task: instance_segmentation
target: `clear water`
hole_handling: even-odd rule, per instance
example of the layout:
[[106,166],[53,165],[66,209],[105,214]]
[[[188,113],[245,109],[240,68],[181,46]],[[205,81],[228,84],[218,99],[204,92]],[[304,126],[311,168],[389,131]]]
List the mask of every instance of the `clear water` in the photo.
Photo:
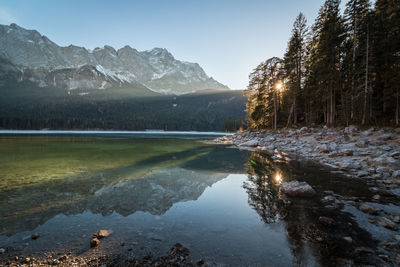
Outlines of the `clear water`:
[[[81,255],[94,252],[89,247],[90,236],[100,229],[108,229],[114,232],[102,241],[96,252],[130,254],[135,255],[147,253],[165,254],[173,244],[180,242],[189,248],[193,259],[203,259],[210,264],[277,266],[304,265],[315,266],[339,263],[346,259],[354,260],[353,250],[358,246],[374,247],[375,243],[367,233],[360,229],[350,216],[337,210],[325,209],[319,201],[324,190],[332,190],[343,196],[369,197],[366,185],[357,180],[352,181],[330,174],[317,166],[306,162],[292,162],[283,156],[281,160],[272,161],[268,155],[238,150],[227,146],[207,144],[200,139],[188,138],[162,138],[149,135],[145,138],[122,135],[64,136],[2,136],[0,140],[0,247],[12,246],[16,253],[41,255],[45,252],[70,252]],[[287,199],[279,193],[278,184],[292,179],[307,181],[318,191],[317,197],[309,199]],[[335,218],[338,226],[332,229],[318,222],[319,215]],[[351,235],[354,241],[351,245],[343,241],[343,236]],[[29,235],[41,231],[41,237],[32,241]],[[358,262],[372,261],[366,257]],[[323,241],[316,241],[316,237],[323,237]]]

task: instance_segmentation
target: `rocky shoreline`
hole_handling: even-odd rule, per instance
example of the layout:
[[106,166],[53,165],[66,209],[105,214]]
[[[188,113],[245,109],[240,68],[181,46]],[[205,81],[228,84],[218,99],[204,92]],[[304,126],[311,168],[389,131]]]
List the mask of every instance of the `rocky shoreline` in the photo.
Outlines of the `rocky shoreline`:
[[111,266],[201,266],[205,263],[204,260],[192,261],[190,254],[190,250],[186,247],[179,243],[176,243],[165,255],[161,256],[154,255],[150,253],[140,256],[132,254],[114,254],[108,255],[104,253],[97,254],[95,249],[84,255],[74,255],[71,253],[62,254],[56,253],[44,253],[41,257],[30,256],[16,256],[18,255],[11,256],[10,254],[6,257],[2,258],[0,254],[0,266],[33,266],[31,267],[40,266],[84,266],[88,267]]
[[[278,162],[294,160],[303,161],[311,161],[321,165],[331,173],[348,177],[350,179],[361,179],[365,181],[369,189],[370,198],[344,197],[332,191],[319,192],[320,202],[326,210],[340,210],[351,215],[359,226],[371,234],[377,245],[376,249],[355,248],[355,251],[366,251],[371,255],[376,255],[385,263],[382,265],[396,266],[400,265],[400,147],[400,129],[374,129],[360,130],[353,125],[342,129],[317,128],[285,129],[277,131],[243,132],[217,138],[213,142],[220,144],[233,145],[237,148],[269,154],[272,160]],[[296,181],[281,184],[281,190],[287,197],[304,197],[312,193],[312,188],[306,183],[302,184]],[[320,216],[319,221],[324,224],[334,225],[335,218]],[[342,238],[352,244],[353,240],[349,235]],[[302,195],[298,195],[299,190]]]
[[356,126],[350,126],[343,129],[313,128],[304,127],[296,130],[288,129],[276,131],[246,132],[221,137],[214,140],[217,143],[234,145],[241,149],[255,150],[271,154],[273,159],[278,159],[287,156],[299,159],[305,159],[317,162],[325,166],[335,173],[339,173],[351,177],[357,177],[369,179],[375,182],[382,188],[396,192],[400,185],[400,128],[396,129],[384,129],[376,130],[372,128],[362,131],[358,130]]

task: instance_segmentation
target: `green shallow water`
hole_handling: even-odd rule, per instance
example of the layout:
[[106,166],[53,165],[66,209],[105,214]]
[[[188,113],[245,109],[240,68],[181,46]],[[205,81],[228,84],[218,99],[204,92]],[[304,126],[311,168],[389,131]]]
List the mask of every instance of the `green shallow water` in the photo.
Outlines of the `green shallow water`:
[[64,138],[54,137],[33,137],[27,138],[20,137],[16,138],[0,138],[0,172],[3,178],[0,187],[1,191],[57,180],[83,178],[92,172],[106,172],[122,170],[121,175],[131,178],[136,177],[148,164],[158,168],[182,164],[186,161],[199,156],[207,151],[207,147],[201,143],[183,139],[163,139],[163,142],[156,142],[152,139],[106,139],[79,137]]
[[[353,251],[358,246],[374,247],[375,243],[368,233],[357,227],[357,223],[347,214],[339,210],[326,210],[320,201],[323,191],[330,190],[343,196],[368,197],[368,187],[359,180],[351,181],[343,177],[335,176],[313,164],[282,159],[273,161],[268,155],[234,149],[226,146],[207,144],[200,139],[145,136],[140,137],[124,136],[4,136],[0,138],[0,247],[13,247],[12,253],[27,255],[32,253],[39,256],[46,252],[64,253],[69,251],[78,256],[93,252],[89,247],[90,236],[99,229],[108,229],[114,231],[112,235],[102,241],[98,249],[101,253],[118,253],[129,256],[148,253],[165,254],[174,243],[179,242],[190,248],[193,259],[203,258],[210,264],[270,266],[315,266],[343,263],[343,259],[353,261]],[[314,198],[290,200],[279,194],[279,183],[294,179],[309,182],[318,193]],[[333,229],[321,224],[318,219],[321,215],[335,218],[339,226]],[[355,243],[350,245],[342,240],[345,235],[351,235]],[[36,240],[30,240],[30,233],[42,232],[42,236]],[[360,263],[376,262],[376,258],[355,259]],[[323,242],[316,242],[316,237],[323,237]],[[355,227],[349,228],[349,222]]]

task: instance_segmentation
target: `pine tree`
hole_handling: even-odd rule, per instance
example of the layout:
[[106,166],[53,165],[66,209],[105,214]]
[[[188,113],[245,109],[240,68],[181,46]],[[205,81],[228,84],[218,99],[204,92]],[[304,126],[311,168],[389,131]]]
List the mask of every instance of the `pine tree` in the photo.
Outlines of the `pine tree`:
[[[376,0],[374,7],[371,11],[369,0],[349,0],[346,5],[345,18],[340,15],[339,8],[340,0],[326,0],[320,10],[317,18],[310,31],[307,31],[305,17],[300,13],[295,21],[284,59],[272,58],[260,64],[250,76],[247,109],[249,120],[249,127],[253,129],[276,128],[286,120],[288,126],[299,123],[304,113],[305,124],[324,123],[329,126],[355,124],[399,125],[400,121],[400,0]],[[285,83],[285,92],[278,92],[276,86],[278,81]]]
[[302,92],[304,80],[304,72],[305,50],[305,39],[307,32],[306,20],[303,14],[301,12],[296,19],[293,25],[292,35],[289,41],[287,50],[284,56],[284,66],[286,81],[286,94],[289,95],[292,100],[292,102],[288,117],[287,126],[291,124],[293,116],[293,124],[297,123],[300,99],[302,98]]
[[347,64],[352,64],[347,69],[350,73],[349,77],[351,86],[350,95],[350,101],[351,105],[350,112],[350,119],[354,122],[361,122],[361,124],[365,124],[367,109],[367,103],[369,87],[369,81],[368,77],[369,71],[369,56],[370,52],[369,37],[369,13],[370,5],[369,0],[350,0],[346,5],[345,13],[348,36],[347,41],[350,44],[346,47],[351,48],[351,52],[347,50],[347,57],[352,59],[347,60]]
[[324,120],[328,126],[334,126],[336,114],[336,93],[340,91],[341,83],[341,75],[340,70],[342,59],[342,53],[344,37],[344,24],[339,12],[340,0],[327,0],[321,8],[317,19],[313,28],[314,34],[312,42],[313,44],[312,50],[313,56],[310,67],[315,79],[314,86],[317,86],[323,90],[324,112]]
[[246,108],[246,111],[248,115],[248,128],[256,130],[268,128],[276,123],[276,112],[273,111],[276,104],[276,97],[275,86],[278,80],[280,80],[282,76],[282,60],[276,57],[273,57],[259,64],[249,76],[249,82],[247,94],[248,94],[248,100]]
[[389,118],[393,118],[395,125],[399,125],[399,108],[400,64],[400,1],[396,0],[377,0],[375,4],[373,19],[373,47],[374,63],[373,61],[375,79],[374,80],[374,99],[377,103],[377,117]]

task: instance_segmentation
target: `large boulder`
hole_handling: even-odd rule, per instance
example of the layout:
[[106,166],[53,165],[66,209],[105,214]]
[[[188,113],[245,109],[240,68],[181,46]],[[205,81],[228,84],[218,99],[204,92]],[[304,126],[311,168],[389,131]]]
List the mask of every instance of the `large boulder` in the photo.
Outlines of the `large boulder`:
[[254,147],[258,146],[259,142],[258,140],[251,140],[240,144],[240,146],[253,147]]
[[330,148],[325,144],[319,144],[321,145],[317,145],[314,149],[315,152],[327,153],[330,152]]
[[355,133],[359,130],[358,129],[356,126],[352,125],[349,126],[344,129],[344,132],[348,134]]
[[361,165],[359,162],[350,160],[344,160],[340,162],[338,162],[338,164],[342,170],[357,170],[361,169],[362,166]]
[[288,196],[293,197],[310,197],[314,195],[315,191],[310,185],[305,182],[293,181],[289,182],[288,182],[281,184],[280,189],[281,192]]
[[302,127],[299,131],[299,133],[301,133],[308,132],[308,128],[306,127]]

